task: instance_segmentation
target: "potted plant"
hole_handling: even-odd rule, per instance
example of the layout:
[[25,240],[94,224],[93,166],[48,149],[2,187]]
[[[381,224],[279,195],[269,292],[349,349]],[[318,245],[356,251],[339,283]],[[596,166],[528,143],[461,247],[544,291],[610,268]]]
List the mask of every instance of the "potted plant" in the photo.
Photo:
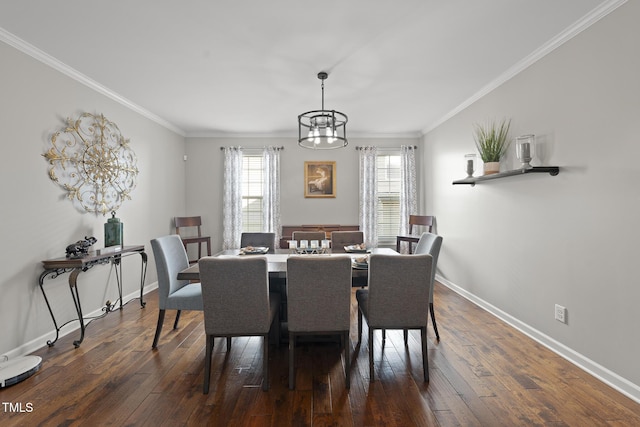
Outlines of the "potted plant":
[[484,174],[486,175],[500,172],[499,169],[500,160],[506,152],[510,144],[510,140],[507,138],[510,127],[510,120],[503,119],[500,123],[491,122],[484,125],[476,124],[474,135],[475,143],[481,158],[484,163]]

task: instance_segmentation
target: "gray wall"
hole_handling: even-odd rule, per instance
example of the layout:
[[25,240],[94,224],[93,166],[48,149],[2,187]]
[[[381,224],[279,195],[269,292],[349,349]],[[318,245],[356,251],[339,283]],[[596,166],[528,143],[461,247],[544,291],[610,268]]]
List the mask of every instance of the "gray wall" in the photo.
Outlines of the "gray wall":
[[[640,336],[637,329],[640,324],[640,287],[637,273],[640,207],[640,193],[635,179],[640,173],[638,127],[640,115],[640,58],[637,47],[640,6],[639,2],[628,2],[605,18],[426,135],[425,161],[429,171],[427,203],[433,206],[444,242],[439,264],[439,275],[446,283],[622,390],[640,400]],[[557,177],[528,175],[483,183],[475,187],[453,186],[450,182],[464,177],[463,154],[475,151],[472,135],[473,123],[501,117],[512,117],[512,135],[535,133],[543,153],[533,164],[560,165],[561,171]],[[555,303],[568,307],[568,325],[554,320]],[[502,168],[515,168],[517,164],[512,151]]]
[[[640,340],[638,336],[640,289],[634,266],[640,232],[634,224],[640,213],[640,196],[633,179],[639,175],[640,144],[636,124],[640,115],[640,59],[637,54],[639,4],[631,1],[425,136],[420,144],[422,163],[420,176],[421,212],[437,215],[439,231],[445,238],[438,274],[443,282],[640,401],[640,372],[636,365],[640,355]],[[22,354],[41,346],[51,336],[52,324],[37,283],[41,260],[64,255],[64,246],[89,234],[102,239],[103,217],[79,213],[48,178],[44,154],[51,134],[69,117],[84,111],[103,114],[117,123],[137,154],[141,173],[133,198],[117,212],[125,224],[125,240],[148,245],[151,238],[172,232],[171,219],[178,214],[202,215],[217,250],[221,247],[222,145],[283,145],[282,224],[311,223],[357,223],[357,145],[393,146],[417,141],[409,139],[353,139],[348,149],[331,152],[315,152],[299,149],[291,138],[186,138],[176,134],[7,45],[0,43],[2,71],[0,78],[0,127],[4,132],[2,159],[2,250],[0,355]],[[465,188],[450,184],[464,174],[463,154],[475,151],[471,134],[473,122],[506,116],[513,119],[513,134],[536,133],[544,153],[535,162],[562,166],[560,176],[521,176]],[[302,183],[304,160],[336,160],[338,165],[337,199],[304,199]],[[99,266],[80,276],[85,312],[97,311],[106,299],[115,300],[115,281],[108,267]],[[65,276],[47,282],[47,289],[61,317],[74,313]],[[138,259],[125,260],[125,295],[137,290]],[[555,302],[568,307],[567,326],[552,319]],[[155,283],[155,266],[151,255],[147,283]],[[503,167],[516,167],[512,152]]]
[[[103,225],[108,218],[80,212],[65,198],[63,190],[49,179],[47,163],[42,155],[49,147],[50,135],[64,126],[66,117],[76,117],[82,112],[101,113],[118,125],[123,135],[130,139],[132,148],[137,155],[140,172],[137,187],[132,194],[132,201],[126,201],[116,215],[124,222],[125,242],[146,245],[150,258],[147,283],[153,284],[156,280],[155,266],[149,243],[150,238],[172,231],[170,217],[183,212],[185,204],[184,138],[151,121],[6,44],[0,42],[0,127],[3,131],[0,176],[2,203],[0,209],[2,244],[0,248],[1,275],[0,280],[0,296],[2,303],[0,314],[0,355],[16,356],[45,345],[46,340],[53,337],[53,325],[37,282],[42,269],[41,260],[63,256],[67,245],[91,234],[99,239],[94,248],[104,247]],[[115,278],[109,266],[98,266],[80,275],[79,279],[83,310],[87,314],[99,309],[107,299],[114,301],[117,297]],[[66,276],[46,281],[46,287],[60,321],[71,320],[74,310]],[[127,296],[139,289],[139,256],[124,259],[124,292]],[[78,326],[76,321],[70,327]]]
[[[358,194],[359,164],[357,146],[374,145],[381,147],[400,147],[400,145],[414,145],[420,143],[419,138],[356,138],[350,139],[349,145],[343,149],[318,151],[301,148],[297,145],[295,137],[283,138],[187,138],[187,214],[192,215],[201,215],[205,224],[203,230],[211,234],[213,247],[217,250],[222,249],[222,208],[223,154],[219,147],[226,146],[241,146],[247,148],[260,148],[271,145],[286,147],[281,153],[281,220],[283,225],[320,224],[358,225]],[[324,198],[320,199],[304,198],[304,162],[313,160],[328,161],[336,161],[337,183],[336,198]],[[422,163],[418,150],[417,167]]]

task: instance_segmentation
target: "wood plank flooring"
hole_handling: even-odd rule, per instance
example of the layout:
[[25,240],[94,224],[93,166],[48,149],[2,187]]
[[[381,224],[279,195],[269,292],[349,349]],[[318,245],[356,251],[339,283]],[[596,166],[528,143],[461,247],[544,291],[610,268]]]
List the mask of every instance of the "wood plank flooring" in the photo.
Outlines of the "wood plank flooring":
[[301,343],[296,350],[297,390],[288,390],[288,356],[286,346],[270,348],[271,390],[262,392],[262,346],[260,338],[235,338],[229,353],[223,340],[215,340],[210,395],[202,395],[205,344],[202,313],[184,311],[178,329],[172,330],[173,313],[167,316],[157,351],[150,350],[157,319],[157,297],[154,291],[146,296],[147,308],[141,309],[135,300],[120,310],[90,324],[82,347],[74,349],[75,332],[59,340],[53,348],[45,347],[35,353],[43,358],[42,370],[22,383],[0,390],[0,401],[22,406],[23,412],[10,411],[5,403],[0,409],[1,426],[180,426],[184,425],[245,426],[487,426],[549,425],[554,426],[640,426],[640,406],[443,286],[436,284],[435,303],[441,342],[436,341],[430,324],[428,336],[430,383],[423,383],[418,331],[411,331],[408,348],[404,344],[401,331],[388,331],[384,349],[379,331],[375,335],[374,352],[376,382],[369,383],[367,331],[365,324],[362,345],[357,347],[357,317],[353,298],[351,338],[352,352],[351,390],[346,390],[339,345],[331,343]]

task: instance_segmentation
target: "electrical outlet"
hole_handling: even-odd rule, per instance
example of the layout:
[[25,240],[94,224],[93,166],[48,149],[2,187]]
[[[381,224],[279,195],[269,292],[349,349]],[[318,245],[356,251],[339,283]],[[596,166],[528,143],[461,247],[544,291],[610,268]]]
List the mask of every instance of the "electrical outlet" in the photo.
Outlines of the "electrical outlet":
[[561,305],[555,304],[555,319],[561,322],[566,324],[567,322],[567,309]]

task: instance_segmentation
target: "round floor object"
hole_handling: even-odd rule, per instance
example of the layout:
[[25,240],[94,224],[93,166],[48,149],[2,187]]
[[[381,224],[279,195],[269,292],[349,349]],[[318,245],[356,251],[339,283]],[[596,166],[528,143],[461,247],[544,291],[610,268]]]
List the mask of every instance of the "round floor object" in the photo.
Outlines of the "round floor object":
[[4,388],[25,380],[39,370],[41,366],[42,358],[38,356],[25,356],[0,362],[0,388]]

